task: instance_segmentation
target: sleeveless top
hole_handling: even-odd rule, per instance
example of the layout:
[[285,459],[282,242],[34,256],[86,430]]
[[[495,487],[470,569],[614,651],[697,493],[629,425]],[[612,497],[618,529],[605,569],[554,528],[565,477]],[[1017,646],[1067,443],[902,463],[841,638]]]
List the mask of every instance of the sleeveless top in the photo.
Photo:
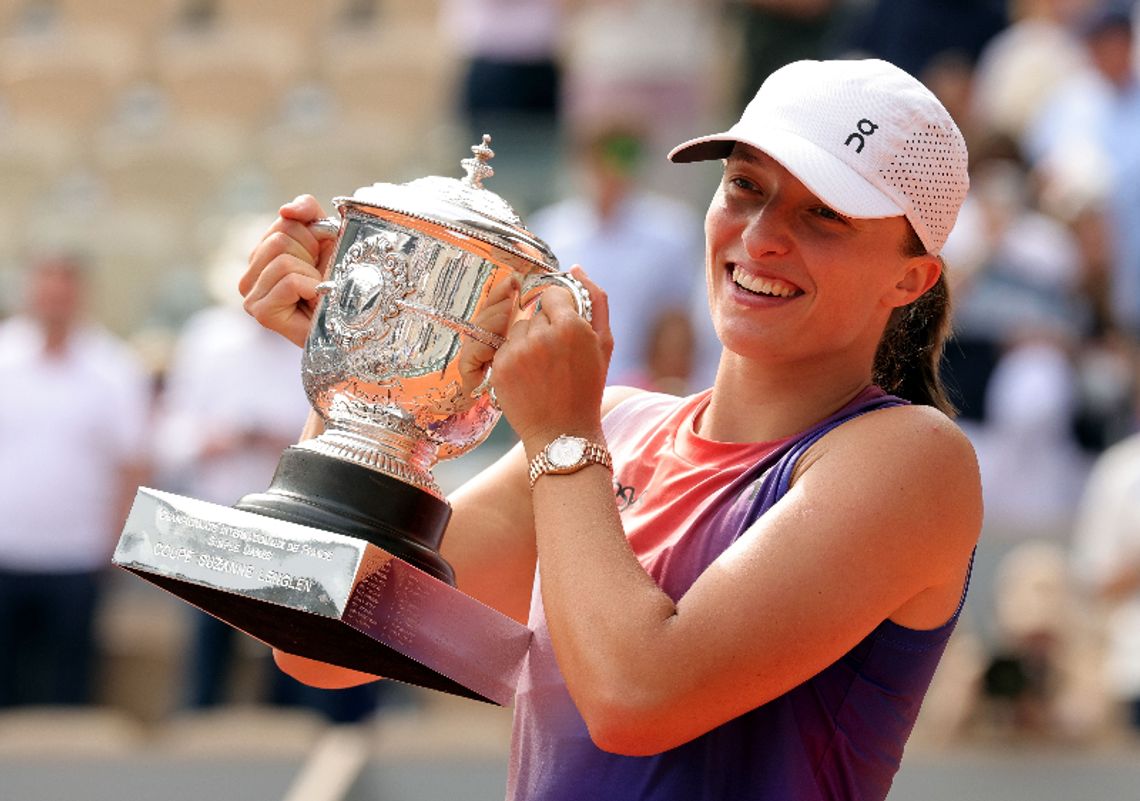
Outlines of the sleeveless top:
[[[554,657],[541,601],[541,565],[536,577],[529,624],[534,633],[516,697],[508,793],[509,801],[724,801],[860,801],[885,798],[933,674],[960,613],[962,603],[948,622],[933,630],[912,630],[885,619],[847,654],[791,691],[682,745],[656,755],[632,757],[604,752],[594,745],[570,697]],[[621,403],[602,422],[615,464],[615,492],[630,543],[644,567],[670,597],[679,599],[708,565],[788,490],[794,466],[809,446],[833,428],[862,413],[906,403],[872,386],[841,410],[803,433],[771,443],[735,444],[704,441],[695,434],[694,419],[708,405],[708,391],[686,399],[647,393]]]

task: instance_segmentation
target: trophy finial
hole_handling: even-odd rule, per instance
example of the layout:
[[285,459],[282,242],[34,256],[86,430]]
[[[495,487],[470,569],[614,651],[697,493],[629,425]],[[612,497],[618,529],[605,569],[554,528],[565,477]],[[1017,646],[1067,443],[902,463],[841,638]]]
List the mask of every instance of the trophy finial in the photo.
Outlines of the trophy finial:
[[483,189],[482,181],[494,175],[494,170],[488,163],[490,159],[494,157],[494,151],[490,148],[491,136],[483,133],[481,143],[470,148],[475,157],[462,160],[461,163],[467,174],[463,181],[468,185],[476,189]]

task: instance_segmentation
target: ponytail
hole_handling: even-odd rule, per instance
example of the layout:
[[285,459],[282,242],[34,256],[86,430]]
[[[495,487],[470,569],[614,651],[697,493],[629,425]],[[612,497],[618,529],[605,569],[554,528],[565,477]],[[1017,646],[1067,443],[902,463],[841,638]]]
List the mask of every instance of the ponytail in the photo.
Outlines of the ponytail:
[[[945,275],[946,265],[942,262],[942,271],[936,283],[925,293],[907,306],[897,308],[892,314],[875,355],[872,378],[883,390],[917,404],[933,406],[952,417],[956,411],[941,380],[942,357],[951,322],[951,303]],[[914,231],[903,249],[907,256],[926,256],[926,251]]]

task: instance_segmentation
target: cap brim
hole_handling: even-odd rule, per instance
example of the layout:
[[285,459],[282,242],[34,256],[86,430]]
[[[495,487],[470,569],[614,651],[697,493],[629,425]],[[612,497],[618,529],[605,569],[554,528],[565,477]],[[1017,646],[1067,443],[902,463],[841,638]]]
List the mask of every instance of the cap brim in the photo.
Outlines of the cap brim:
[[744,137],[731,131],[693,139],[678,145],[667,156],[675,164],[727,158],[737,143],[748,145],[769,155],[789,171],[828,206],[848,217],[873,219],[906,215],[906,211],[899,203],[870,183],[844,162],[814,143],[795,134],[772,127],[755,136]]
[[727,158],[738,139],[730,134],[724,133],[689,140],[673,148],[668,154],[668,158],[675,163],[690,163]]

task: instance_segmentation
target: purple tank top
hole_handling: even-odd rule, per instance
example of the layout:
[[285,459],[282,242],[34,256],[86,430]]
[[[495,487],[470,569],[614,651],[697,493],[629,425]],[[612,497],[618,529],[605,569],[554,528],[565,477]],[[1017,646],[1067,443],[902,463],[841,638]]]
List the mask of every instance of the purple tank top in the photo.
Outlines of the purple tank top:
[[[516,701],[508,801],[805,801],[867,801],[886,797],[931,678],[961,611],[961,605],[946,625],[927,631],[908,629],[886,619],[841,659],[783,695],[676,748],[653,756],[631,757],[607,753],[595,747],[567,691],[554,658],[542,605],[539,575],[536,579],[530,623],[534,636]],[[796,462],[814,442],[841,423],[866,412],[906,403],[897,398],[879,393],[862,397],[778,449],[730,485],[688,537],[700,538],[704,546],[690,550],[697,558],[673,561],[658,582],[671,597],[678,599],[711,562],[787,491]],[[623,418],[621,405],[604,421],[610,443],[638,422]]]

